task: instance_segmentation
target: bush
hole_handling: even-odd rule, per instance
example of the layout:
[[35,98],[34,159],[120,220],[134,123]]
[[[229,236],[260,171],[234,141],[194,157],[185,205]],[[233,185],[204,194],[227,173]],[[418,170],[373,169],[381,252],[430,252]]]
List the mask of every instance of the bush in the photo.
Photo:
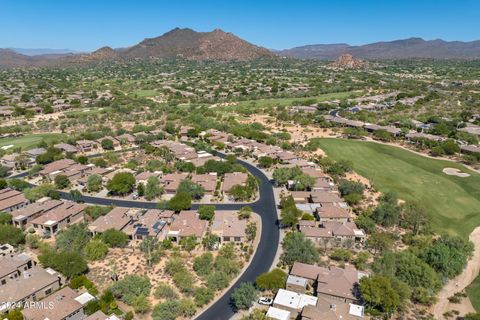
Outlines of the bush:
[[104,259],[108,252],[108,246],[100,240],[94,239],[89,242],[85,247],[84,251],[86,259],[91,260],[99,260]]
[[173,300],[169,301],[166,301],[155,306],[152,313],[152,319],[155,320],[176,320],[180,315],[180,304],[178,300]]
[[194,259],[193,268],[194,270],[199,276],[204,277],[211,273],[213,271],[214,263],[214,258],[212,254],[213,253],[207,252],[199,256]]
[[6,212],[0,212],[0,225],[8,225],[12,224],[12,215]]
[[200,219],[205,220],[211,221],[213,219],[215,212],[215,206],[209,205],[203,205],[199,207],[198,211],[200,218]]
[[150,302],[148,299],[145,295],[141,294],[134,299],[133,304],[134,309],[135,313],[139,314],[143,314],[148,312],[149,310],[150,312],[151,306]]
[[103,181],[101,176],[97,174],[93,174],[89,176],[87,180],[87,190],[91,192],[97,192],[101,190]]
[[281,288],[284,288],[288,275],[282,270],[278,268],[271,271],[261,274],[256,280],[256,284],[259,289],[264,290],[271,290],[276,291]]
[[70,181],[67,176],[60,174],[54,178],[54,180],[55,186],[59,189],[64,189],[70,186]]
[[173,276],[178,272],[185,271],[185,261],[179,257],[171,257],[167,262],[165,266],[165,272],[171,276]]
[[338,261],[349,262],[352,258],[352,254],[349,250],[341,248],[337,248],[339,249],[335,249],[330,255],[330,258],[336,261]]
[[134,304],[136,298],[141,295],[148,296],[150,293],[151,286],[150,281],[147,276],[131,275],[127,275],[122,279],[112,285],[110,289],[114,296],[119,299],[130,305]]
[[42,251],[38,258],[41,264],[45,267],[50,267],[64,275],[68,278],[72,278],[73,277],[84,273],[88,270],[88,266],[85,260],[79,253],[75,252],[58,252],[51,249],[47,249]]
[[179,306],[180,308],[180,315],[186,318],[190,318],[195,315],[196,311],[196,306],[195,302],[191,299],[181,299],[180,302]]
[[115,229],[107,229],[101,236],[102,241],[111,247],[115,248],[116,247],[124,247],[127,245],[128,241],[128,235],[127,235],[123,232],[119,231]]
[[187,271],[179,271],[181,272],[176,272],[174,276],[173,277],[173,281],[178,288],[184,293],[189,293],[193,291],[194,279],[193,275],[191,274]]
[[253,302],[258,298],[258,293],[252,283],[247,282],[246,283],[242,283],[239,287],[235,289],[231,296],[232,303],[236,309],[243,309],[245,310],[250,308],[253,304]]
[[172,287],[166,283],[162,282],[160,282],[154,292],[154,294],[155,298],[160,299],[165,299],[174,300],[178,298],[178,294],[176,292],[173,287]]
[[25,241],[25,236],[21,229],[20,229],[8,224],[0,224],[0,243],[4,244],[7,243],[13,246],[17,246]]
[[207,304],[213,299],[214,295],[214,291],[211,289],[207,287],[199,287],[195,289],[195,302],[198,307],[200,307]]
[[224,272],[219,271],[215,271],[213,272],[207,276],[206,280],[208,288],[210,288],[214,291],[219,290],[226,288],[229,284],[231,278]]

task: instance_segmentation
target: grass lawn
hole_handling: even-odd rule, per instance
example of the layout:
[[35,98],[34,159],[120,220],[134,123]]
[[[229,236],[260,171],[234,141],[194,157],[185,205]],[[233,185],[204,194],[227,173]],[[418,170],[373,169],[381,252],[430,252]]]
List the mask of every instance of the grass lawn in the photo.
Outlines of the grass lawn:
[[42,134],[30,134],[18,137],[0,138],[0,147],[9,145],[13,145],[16,147],[21,147],[23,151],[28,149],[36,147],[41,140],[45,140],[47,143],[54,140],[58,140],[62,139],[66,135],[59,133],[46,133]]
[[[427,158],[399,148],[371,142],[328,138],[319,140],[319,145],[327,154],[336,160],[347,159],[353,162],[355,171],[370,180],[377,189],[383,192],[388,191],[396,191],[400,198],[406,200],[414,200],[422,203],[432,212],[432,226],[438,232],[446,232],[466,237],[471,233],[476,226],[480,225],[480,175],[467,169],[461,165],[451,162]],[[472,175],[465,178],[446,175],[441,171],[446,167],[457,168]]]
[[480,276],[479,276],[466,288],[466,292],[473,306],[477,312],[480,312]]
[[317,103],[320,102],[336,99],[343,99],[348,98],[353,96],[357,96],[362,92],[358,91],[349,91],[347,92],[330,93],[317,96],[306,97],[288,98],[279,98],[265,99],[249,100],[237,102],[238,103],[234,106],[223,107],[227,110],[234,110],[238,107],[243,107],[262,108],[272,106],[289,106],[297,102],[305,101],[306,100],[315,99]]
[[152,89],[148,90],[137,90],[132,92],[132,93],[130,94],[135,95],[140,98],[143,97],[150,97],[157,96],[158,94],[158,92],[156,90]]
[[112,109],[109,107],[93,107],[91,108],[86,108],[70,111],[68,111],[64,112],[64,115],[68,117],[74,117],[86,115],[91,115],[96,114],[102,112],[108,112]]

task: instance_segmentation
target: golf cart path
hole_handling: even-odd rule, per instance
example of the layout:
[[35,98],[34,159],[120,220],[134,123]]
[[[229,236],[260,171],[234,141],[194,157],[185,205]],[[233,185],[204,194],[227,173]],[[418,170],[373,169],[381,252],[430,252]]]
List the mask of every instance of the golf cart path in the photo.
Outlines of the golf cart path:
[[468,297],[462,300],[461,304],[451,304],[448,299],[448,298],[452,296],[457,292],[463,291],[466,287],[472,283],[479,274],[480,270],[480,227],[478,227],[470,234],[469,239],[474,245],[474,250],[473,255],[468,262],[466,267],[460,275],[453,279],[449,280],[439,293],[437,302],[433,307],[432,311],[434,319],[443,319],[443,313],[453,309],[460,311],[462,316],[463,315],[469,312],[476,312]]

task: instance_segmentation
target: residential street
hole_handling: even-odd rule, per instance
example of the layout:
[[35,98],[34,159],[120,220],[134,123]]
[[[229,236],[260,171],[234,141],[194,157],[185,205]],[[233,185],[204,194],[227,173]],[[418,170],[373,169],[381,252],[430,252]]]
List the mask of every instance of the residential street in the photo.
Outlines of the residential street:
[[[261,238],[255,254],[253,257],[249,266],[232,287],[227,291],[213,304],[195,319],[202,320],[221,320],[228,319],[235,313],[230,302],[230,297],[235,288],[244,282],[254,282],[257,277],[262,273],[268,271],[275,259],[279,241],[278,217],[272,183],[262,171],[253,165],[244,161],[238,160],[249,172],[259,180],[259,200],[248,205],[257,213],[261,216],[262,222]],[[82,196],[82,201],[89,204],[104,205],[112,205],[126,207],[132,207],[146,209],[156,208],[156,203],[138,201]],[[212,204],[219,210],[238,210],[246,204]],[[60,192],[62,199],[70,199],[69,193],[65,192]],[[197,209],[200,204],[194,204],[191,209]],[[224,154],[218,153],[218,156],[224,157]]]

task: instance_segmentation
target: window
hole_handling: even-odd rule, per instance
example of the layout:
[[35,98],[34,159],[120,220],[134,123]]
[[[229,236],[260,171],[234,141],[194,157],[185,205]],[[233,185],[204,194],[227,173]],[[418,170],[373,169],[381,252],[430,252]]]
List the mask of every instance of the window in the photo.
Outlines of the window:
[[52,289],[50,288],[45,291],[45,295],[50,295],[52,291]]
[[241,241],[241,237],[234,237],[234,241],[239,242]]
[[230,241],[230,237],[224,237],[224,241]]
[[6,284],[6,280],[4,279],[1,280],[1,285],[5,285]]

